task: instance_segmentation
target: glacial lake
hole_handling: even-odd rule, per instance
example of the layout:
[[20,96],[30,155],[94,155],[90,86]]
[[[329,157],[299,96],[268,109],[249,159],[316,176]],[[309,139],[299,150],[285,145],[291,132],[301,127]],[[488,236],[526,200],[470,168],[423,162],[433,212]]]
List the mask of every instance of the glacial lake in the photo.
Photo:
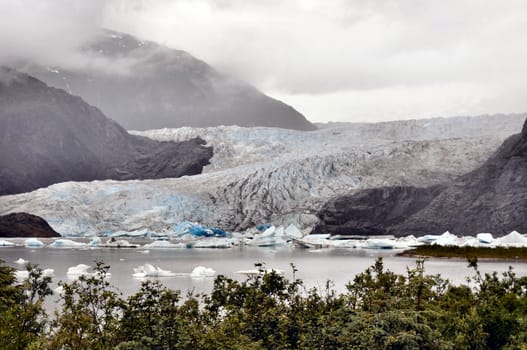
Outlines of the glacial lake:
[[[178,276],[158,278],[161,282],[170,288],[180,290],[185,294],[190,290],[197,292],[209,292],[213,285],[213,277],[196,278],[190,277],[190,273],[196,266],[205,266],[213,269],[218,273],[240,280],[246,279],[245,275],[236,272],[240,270],[254,269],[254,263],[265,263],[266,267],[283,270],[286,277],[292,278],[291,262],[298,268],[297,276],[302,279],[307,287],[316,287],[323,291],[327,280],[332,280],[334,289],[344,292],[346,283],[375,262],[377,257],[383,257],[386,267],[392,271],[405,274],[407,267],[415,267],[415,258],[402,257],[396,256],[398,250],[344,249],[330,249],[310,250],[291,247],[269,248],[241,246],[228,249],[152,249],[146,251],[141,248],[134,249],[98,248],[92,249],[0,247],[0,258],[18,270],[24,267],[13,262],[20,258],[35,263],[41,267],[54,269],[54,286],[58,280],[68,280],[66,273],[69,267],[79,264],[94,265],[94,260],[100,260],[111,266],[111,281],[125,296],[137,291],[142,281],[132,276],[134,267],[148,263],[176,273]],[[467,262],[462,259],[448,259],[428,258],[425,264],[427,274],[439,274],[455,283],[465,283],[465,277],[473,275],[473,269],[467,267]],[[511,265],[519,276],[527,275],[527,263],[512,261],[479,261],[479,267],[482,272],[505,272]]]

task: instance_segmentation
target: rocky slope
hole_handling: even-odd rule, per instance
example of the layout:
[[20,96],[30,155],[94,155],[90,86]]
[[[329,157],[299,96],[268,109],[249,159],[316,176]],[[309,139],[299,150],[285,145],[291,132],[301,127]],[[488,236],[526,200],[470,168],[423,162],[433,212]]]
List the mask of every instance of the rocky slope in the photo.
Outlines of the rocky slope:
[[[184,51],[171,49],[153,42],[141,40],[129,35],[106,30],[93,42],[86,46],[86,57],[93,58],[94,63],[92,67],[80,70],[69,70],[62,67],[29,67],[28,72],[49,84],[80,96],[89,103],[99,108],[107,115],[128,129],[147,129],[188,126],[198,127],[222,125],[259,126],[266,126],[302,130],[314,130],[315,128],[303,115],[290,106],[263,94],[252,86],[219,73],[204,62],[197,59]],[[105,62],[101,68],[95,65],[97,61]]]
[[0,216],[0,237],[60,237],[60,234],[53,230],[45,220],[37,216],[25,213],[12,213],[4,216]]
[[204,146],[202,139],[193,139],[178,143],[172,142],[158,142],[142,137],[131,135],[116,123],[106,117],[96,108],[89,105],[80,98],[69,94],[62,90],[50,87],[33,77],[1,67],[0,93],[0,194],[6,194],[30,191],[37,188],[64,181],[87,181],[99,179],[116,179],[120,180],[175,177],[200,173],[203,166],[207,164],[212,155],[212,149]]
[[[490,232],[499,236],[504,235],[512,231],[527,232],[527,120],[520,135],[511,136],[503,144],[481,167],[460,177],[451,184],[439,191],[435,188],[418,189],[410,188],[385,188],[366,191],[350,196],[345,196],[331,200],[325,205],[319,214],[321,222],[316,230],[336,233],[352,233],[356,231],[369,234],[377,234],[382,233],[400,235],[413,234],[417,235],[441,233],[448,230],[459,235],[472,235],[482,232]],[[378,221],[382,218],[390,218],[390,220]]]
[[[340,194],[383,186],[415,186],[422,187],[448,182],[482,164],[495,150],[502,141],[502,137],[448,138],[448,133],[440,135],[446,139],[407,141],[393,140],[389,132],[377,131],[378,138],[362,137],[360,132],[352,128],[303,132],[279,129],[259,128],[218,127],[220,128],[163,130],[141,133],[163,140],[185,140],[199,135],[215,148],[215,154],[205,173],[195,176],[172,179],[121,182],[109,181],[86,183],[63,183],[22,195],[0,197],[0,214],[18,211],[32,212],[43,217],[55,228],[65,234],[85,235],[110,231],[148,229],[152,231],[170,230],[173,225],[185,220],[193,221],[230,230],[240,230],[265,221],[280,224],[294,223],[304,227],[314,225],[317,220],[316,214],[326,200]],[[506,124],[498,124],[494,129],[507,128]],[[481,135],[493,134],[488,130],[481,130]],[[239,167],[234,165],[241,159]]]

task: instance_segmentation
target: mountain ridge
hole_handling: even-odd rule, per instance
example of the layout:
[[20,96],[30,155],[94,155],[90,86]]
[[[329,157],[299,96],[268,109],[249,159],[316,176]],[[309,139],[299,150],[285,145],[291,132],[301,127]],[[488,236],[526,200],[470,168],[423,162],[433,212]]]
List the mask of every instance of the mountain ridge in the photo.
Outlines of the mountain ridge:
[[234,79],[220,73],[206,63],[181,50],[174,49],[149,41],[140,40],[130,35],[104,29],[100,36],[85,47],[86,56],[103,58],[106,66],[72,70],[59,67],[26,66],[26,70],[31,74],[51,85],[80,96],[89,103],[98,107],[107,115],[128,129],[144,130],[166,127],[178,127],[187,126],[198,127],[224,125],[257,126],[277,127],[301,130],[316,130],[315,126],[291,106],[265,95],[249,84]]

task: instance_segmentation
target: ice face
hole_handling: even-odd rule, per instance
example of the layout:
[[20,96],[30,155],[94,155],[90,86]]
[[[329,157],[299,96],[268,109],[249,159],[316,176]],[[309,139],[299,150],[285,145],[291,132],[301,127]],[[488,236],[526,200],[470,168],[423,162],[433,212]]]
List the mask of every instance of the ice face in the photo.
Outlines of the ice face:
[[[500,132],[514,128],[499,126],[476,119],[430,120],[425,132],[420,122],[358,125],[321,130],[309,133],[271,128],[244,128],[234,127],[165,129],[140,133],[159,140],[185,140],[200,135],[215,148],[215,155],[205,174],[180,178],[142,181],[97,181],[86,183],[61,183],[29,193],[0,198],[1,214],[18,211],[26,211],[42,217],[58,232],[81,236],[91,236],[106,232],[117,235],[138,235],[165,236],[185,234],[178,225],[186,221],[193,224],[184,228],[199,234],[211,234],[207,229],[216,227],[229,230],[244,230],[258,223],[271,223],[285,227],[291,223],[302,229],[313,225],[317,219],[314,214],[326,200],[336,195],[379,186],[404,185],[425,186],[448,181],[479,166],[495,150],[505,137]],[[500,136],[488,136],[493,133]]]

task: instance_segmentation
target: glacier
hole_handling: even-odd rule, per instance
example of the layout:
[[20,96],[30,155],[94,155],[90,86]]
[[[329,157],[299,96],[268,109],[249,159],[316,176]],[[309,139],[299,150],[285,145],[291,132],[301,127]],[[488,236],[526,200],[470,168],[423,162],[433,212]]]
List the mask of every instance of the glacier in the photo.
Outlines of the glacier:
[[316,213],[323,203],[333,196],[373,187],[402,185],[425,186],[446,182],[477,167],[489,157],[505,138],[516,131],[524,115],[502,119],[488,116],[477,118],[455,118],[368,124],[354,124],[308,132],[271,128],[245,128],[234,126],[223,126],[211,128],[192,128],[164,129],[133,133],[161,141],[188,139],[200,135],[215,151],[210,163],[200,175],[154,180],[71,182],[57,184],[28,193],[0,197],[0,215],[16,212],[28,212],[42,217],[58,232],[67,237],[106,235],[115,236],[171,237],[178,234],[182,223],[190,222],[205,228],[217,228],[224,232],[240,232],[264,223],[287,227],[291,224],[301,229],[312,227],[317,221]]

